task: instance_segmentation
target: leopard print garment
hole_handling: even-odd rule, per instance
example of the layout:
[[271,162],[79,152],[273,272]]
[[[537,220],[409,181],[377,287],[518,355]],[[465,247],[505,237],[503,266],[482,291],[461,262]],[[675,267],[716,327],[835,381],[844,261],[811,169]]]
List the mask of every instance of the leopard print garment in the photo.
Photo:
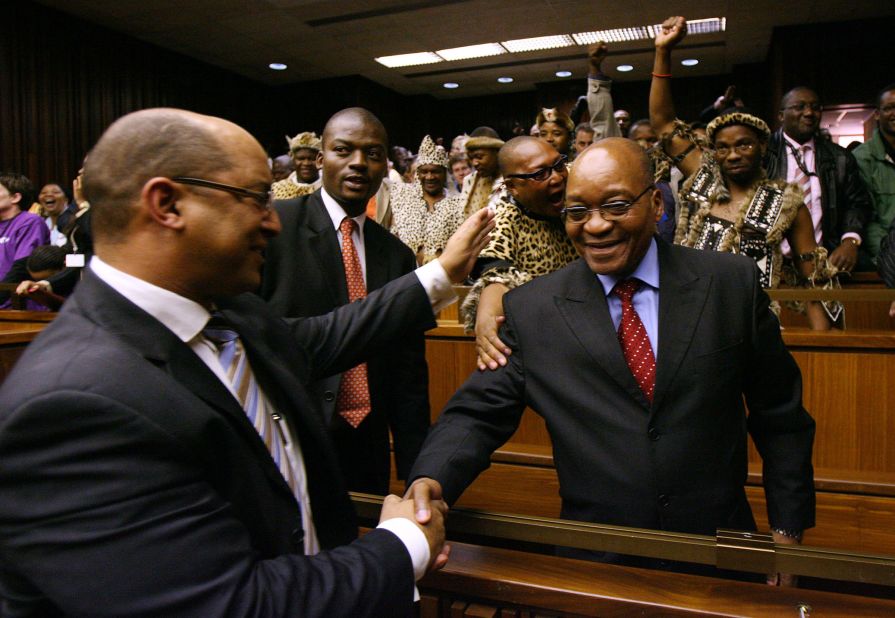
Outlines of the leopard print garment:
[[271,189],[275,200],[284,200],[291,199],[312,193],[322,186],[322,181],[319,177],[314,183],[302,183],[297,180],[296,172],[292,172],[286,179],[273,183]]
[[423,191],[419,181],[409,184],[393,185],[391,199],[392,221],[390,231],[415,252],[419,264],[425,264],[439,256],[448,240],[464,220],[464,209],[465,201],[459,195],[444,198],[435,204],[434,210],[430,212],[423,197]]
[[461,307],[461,315],[468,331],[474,328],[479,296],[483,288],[492,283],[501,283],[512,289],[529,281],[533,278],[551,273],[567,265],[579,257],[567,235],[560,219],[537,219],[524,211],[512,200],[500,200],[495,209],[495,226],[490,243],[480,254],[480,258],[496,259],[510,264],[486,270],[475,284]]

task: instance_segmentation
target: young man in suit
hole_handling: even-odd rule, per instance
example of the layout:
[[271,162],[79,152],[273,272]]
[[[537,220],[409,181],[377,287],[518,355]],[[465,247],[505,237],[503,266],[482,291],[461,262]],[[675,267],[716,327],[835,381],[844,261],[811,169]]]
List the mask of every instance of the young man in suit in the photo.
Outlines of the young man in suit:
[[488,464],[491,453],[513,435],[526,404],[544,417],[550,432],[563,501],[561,517],[574,520],[711,535],[719,528],[754,530],[756,526],[744,490],[747,471],[747,430],[763,457],[769,519],[778,543],[797,542],[803,530],[814,525],[814,497],[811,457],[815,422],[801,406],[801,373],[781,340],[779,324],[759,283],[755,263],[745,257],[671,246],[654,236],[663,207],[645,152],[629,139],[607,138],[585,150],[570,171],[563,214],[567,233],[583,259],[509,292],[504,298],[505,322],[499,337],[512,351],[503,367],[473,374],[448,404],[427,439],[411,473],[412,484],[406,495],[417,501],[418,521],[427,521],[429,497],[453,502]]
[[[318,162],[322,172],[323,187],[310,195],[274,203],[284,230],[267,245],[261,294],[275,314],[286,317],[316,316],[331,311],[415,269],[417,263],[412,251],[384,228],[364,215],[368,200],[375,195],[387,171],[388,138],[381,122],[365,108],[349,108],[336,113],[325,125]],[[393,437],[398,478],[405,479],[424,439],[430,423],[427,368],[423,332],[417,332],[372,356],[365,364],[341,374],[328,376],[313,385],[311,392],[324,412],[349,490],[383,495],[388,493],[390,465],[389,430]],[[346,236],[345,225],[352,227]]]
[[226,121],[179,110],[154,109],[128,115],[110,126],[91,153],[85,168],[85,189],[92,206],[96,253],[82,281],[54,322],[30,345],[0,390],[0,611],[3,615],[306,616],[402,615],[410,611],[414,577],[446,561],[439,504],[432,525],[416,526],[411,503],[387,497],[380,526],[360,540],[329,435],[306,385],[316,377],[354,365],[371,352],[433,325],[433,305],[452,281],[464,278],[484,240],[487,215],[466,224],[431,269],[406,276],[360,302],[325,316],[290,323],[274,317],[256,295],[265,246],[281,227],[270,205],[271,176],[263,149],[246,131]]

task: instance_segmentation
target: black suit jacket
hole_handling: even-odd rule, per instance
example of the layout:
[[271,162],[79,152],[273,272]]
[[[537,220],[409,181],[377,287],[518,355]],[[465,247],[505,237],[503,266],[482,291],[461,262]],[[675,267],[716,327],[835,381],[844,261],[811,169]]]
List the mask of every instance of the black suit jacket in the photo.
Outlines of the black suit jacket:
[[[817,137],[814,142],[816,147],[815,168],[821,185],[822,231],[823,246],[832,251],[839,246],[843,234],[853,232],[864,238],[864,228],[871,219],[873,210],[870,195],[862,178],[855,158],[848,150],[827,140]],[[788,152],[781,128],[771,135],[764,161],[764,165],[769,178],[785,180],[787,176]]]
[[218,304],[243,340],[260,386],[288,422],[302,451],[316,531],[325,552],[305,558],[300,508],[241,407],[205,364],[168,329],[88,272],[55,321],[32,343],[0,389],[0,594],[4,616],[56,614],[188,616],[259,615],[384,615],[407,612],[412,602],[412,563],[398,538],[380,529],[358,541],[354,517],[322,415],[307,390],[307,383],[327,372],[343,370],[394,339],[435,325],[427,296],[413,274],[335,313],[290,324],[274,317],[256,295],[244,295]]
[[[357,429],[351,429],[336,413],[336,401],[341,375],[329,376],[310,387],[332,428],[349,489],[377,493],[387,493],[389,480],[389,428],[393,434],[398,477],[404,479],[422,444],[429,426],[428,374],[423,333],[417,332],[367,360],[372,412]],[[277,315],[288,317],[316,316],[348,303],[348,291],[338,236],[318,191],[313,194],[275,203],[282,223],[282,233],[270,242],[266,252],[261,295]],[[416,269],[416,262],[412,251],[378,224],[368,218],[363,227],[368,291],[379,289],[388,282]]]
[[755,525],[744,491],[747,469],[747,428],[764,459],[764,478],[770,521],[777,527],[803,529],[814,524],[814,496],[811,460],[814,422],[801,405],[801,373],[781,340],[778,323],[759,284],[755,264],[747,258],[668,245],[657,239],[660,270],[659,325],[656,386],[653,404],[649,405],[625,362],[600,281],[582,260],[511,291],[504,298],[506,322],[500,337],[514,350],[505,368],[473,374],[448,404],[431,431],[410,477],[428,476],[441,482],[448,502],[453,502],[488,463],[490,454],[513,434],[526,404],[543,416],[552,440],[562,499],[562,517],[568,519],[712,535],[718,527],[754,529]]

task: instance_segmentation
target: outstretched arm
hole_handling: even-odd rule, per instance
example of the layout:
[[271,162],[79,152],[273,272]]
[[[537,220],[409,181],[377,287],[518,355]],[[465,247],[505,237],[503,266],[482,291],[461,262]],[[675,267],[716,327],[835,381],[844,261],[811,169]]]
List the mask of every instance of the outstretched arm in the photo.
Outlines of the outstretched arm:
[[[650,123],[659,136],[671,135],[675,127],[676,115],[671,90],[671,51],[687,34],[686,20],[680,16],[667,18],[661,26],[655,40],[655,55],[649,102]],[[690,141],[680,136],[676,135],[662,143],[667,155],[674,158],[689,150],[677,165],[686,177],[698,170],[701,159],[700,149],[693,149]]]
[[614,119],[614,108],[611,96],[611,81],[602,73],[602,62],[608,54],[608,47],[605,42],[601,41],[588,47],[588,67],[587,102],[590,119],[590,124],[594,131],[594,141],[607,137],[619,137],[621,133]]

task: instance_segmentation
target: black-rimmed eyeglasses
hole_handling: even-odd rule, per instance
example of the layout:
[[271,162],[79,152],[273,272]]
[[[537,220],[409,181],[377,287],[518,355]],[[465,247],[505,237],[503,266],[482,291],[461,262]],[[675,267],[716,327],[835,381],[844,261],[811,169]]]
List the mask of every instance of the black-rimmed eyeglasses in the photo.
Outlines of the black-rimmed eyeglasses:
[[240,197],[246,197],[252,199],[261,211],[268,211],[272,209],[273,196],[272,191],[262,192],[247,189],[213,181],[198,178],[177,176],[171,178],[172,181],[184,184],[202,187],[224,191]]
[[590,208],[582,206],[574,206],[565,208],[560,212],[565,222],[577,225],[582,224],[589,220],[594,211],[599,211],[601,217],[608,221],[612,221],[624,218],[636,203],[649,191],[654,188],[654,184],[650,184],[639,194],[630,201],[614,201]]
[[504,178],[517,178],[525,180],[532,180],[536,182],[543,182],[550,178],[554,171],[560,174],[566,171],[567,159],[566,155],[560,155],[556,162],[550,166],[542,168],[530,173],[512,174],[507,174]]

